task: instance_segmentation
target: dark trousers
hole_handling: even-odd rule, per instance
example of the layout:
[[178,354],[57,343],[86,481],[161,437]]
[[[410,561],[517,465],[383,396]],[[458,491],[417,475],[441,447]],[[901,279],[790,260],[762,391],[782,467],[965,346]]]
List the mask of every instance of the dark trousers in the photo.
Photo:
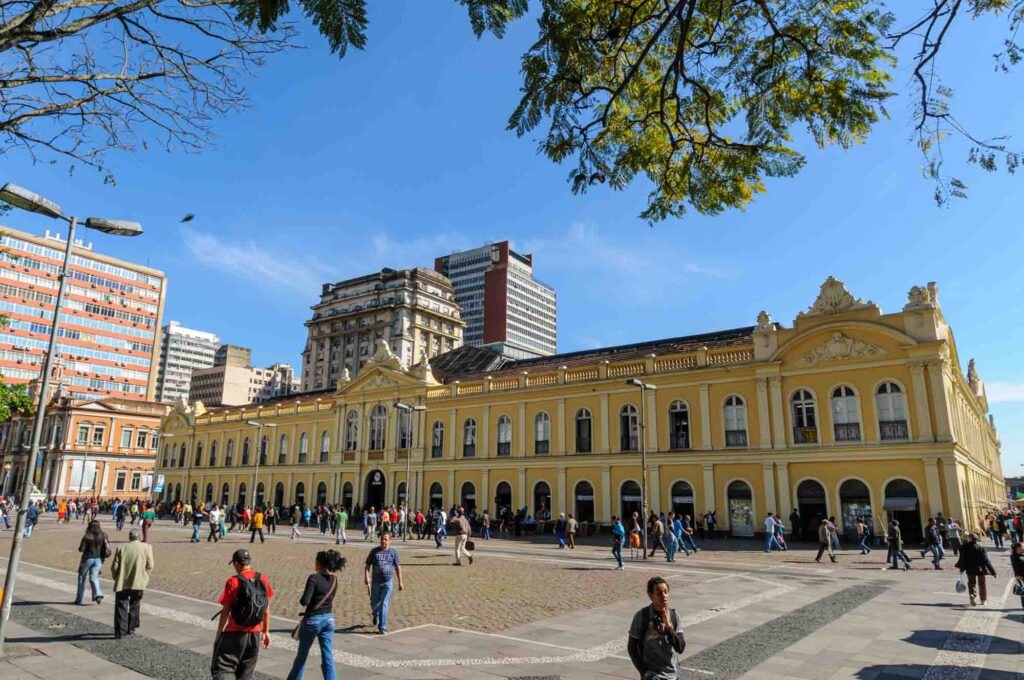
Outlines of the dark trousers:
[[209,524],[210,532],[207,539],[208,543],[211,539],[215,542],[219,542],[220,534],[220,524]]
[[114,621],[115,637],[119,639],[132,633],[140,626],[140,606],[144,591],[138,590],[125,589],[115,593],[115,602]]
[[980,598],[983,602],[987,600],[987,591],[986,574],[982,573],[977,575],[971,574],[967,574],[968,582],[968,589],[970,597],[973,598],[980,594]]
[[219,640],[215,642],[211,671],[213,680],[227,680],[234,678],[241,680],[251,679],[254,675],[259,653],[260,639],[260,633],[250,632],[223,632]]
[[262,528],[255,528],[251,530],[251,538],[250,543],[254,543],[257,534],[258,532],[261,542],[261,543],[265,543],[264,534]]

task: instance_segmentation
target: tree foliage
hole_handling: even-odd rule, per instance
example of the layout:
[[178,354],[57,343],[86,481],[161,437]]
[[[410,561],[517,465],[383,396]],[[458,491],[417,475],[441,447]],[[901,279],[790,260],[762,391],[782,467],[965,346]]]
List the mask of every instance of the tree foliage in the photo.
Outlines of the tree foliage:
[[[942,47],[964,21],[994,17],[1007,23],[1007,35],[995,55],[997,71],[1009,71],[1024,55],[1016,34],[1024,21],[1024,0],[907,0],[886,5],[882,0],[532,0],[455,0],[466,10],[473,33],[503,36],[510,23],[532,11],[538,18],[538,39],[522,58],[522,97],[507,123],[520,136],[541,132],[540,151],[554,161],[570,165],[569,186],[578,194],[599,183],[620,189],[643,177],[652,187],[643,217],[653,222],[694,210],[705,215],[745,206],[766,189],[767,178],[791,176],[802,168],[808,148],[861,143],[887,114],[886,101],[899,94],[909,96],[915,116],[913,136],[940,204],[966,193],[966,184],[945,172],[942,141],[954,135],[969,141],[968,161],[988,170],[1016,170],[1022,158],[1003,137],[978,136],[953,111],[951,89],[942,83],[939,64]],[[35,154],[43,148],[99,167],[105,150],[136,148],[155,129],[166,146],[198,149],[208,140],[213,119],[246,106],[240,76],[272,54],[295,44],[289,0],[0,0],[0,154],[20,146]],[[299,0],[297,9],[317,27],[336,56],[367,47],[367,0]],[[899,92],[894,83],[910,82],[910,92]]]
[[29,398],[26,384],[5,384],[0,381],[0,423],[4,422],[14,414],[19,413],[29,414],[34,412],[34,406]]

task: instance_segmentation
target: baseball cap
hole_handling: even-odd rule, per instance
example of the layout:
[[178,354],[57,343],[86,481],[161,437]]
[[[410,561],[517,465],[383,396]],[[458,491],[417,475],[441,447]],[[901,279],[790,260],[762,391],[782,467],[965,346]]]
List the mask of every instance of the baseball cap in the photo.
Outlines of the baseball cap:
[[244,549],[238,549],[233,554],[229,564],[237,563],[243,565],[249,565],[251,561],[251,556],[248,550]]

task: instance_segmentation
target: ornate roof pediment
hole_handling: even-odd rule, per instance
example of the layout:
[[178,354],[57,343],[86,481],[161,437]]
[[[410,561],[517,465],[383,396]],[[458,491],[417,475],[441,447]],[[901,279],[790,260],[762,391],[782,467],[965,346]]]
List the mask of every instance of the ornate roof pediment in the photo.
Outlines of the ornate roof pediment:
[[391,391],[411,387],[423,388],[424,382],[402,370],[367,362],[364,366],[363,370],[357,378],[346,383],[339,383],[338,394],[345,394],[355,392]]
[[843,282],[830,275],[821,286],[818,296],[813,304],[806,312],[802,312],[797,315],[797,319],[802,319],[807,317],[831,315],[849,311],[873,308],[878,311],[877,305],[869,300],[865,302],[859,298],[854,297],[848,290]]
[[833,361],[852,358],[879,357],[888,353],[882,347],[846,336],[842,332],[836,331],[819,345],[808,351],[798,360],[797,364],[803,366],[813,366],[824,361]]

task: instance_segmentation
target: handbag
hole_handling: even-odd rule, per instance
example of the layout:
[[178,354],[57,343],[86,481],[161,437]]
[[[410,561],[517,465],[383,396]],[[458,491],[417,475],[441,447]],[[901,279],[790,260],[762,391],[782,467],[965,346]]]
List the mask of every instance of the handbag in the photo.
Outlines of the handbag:
[[314,605],[307,606],[306,611],[301,615],[300,620],[291,633],[291,637],[297,641],[299,638],[299,631],[304,620],[309,616],[311,612],[322,607],[330,598],[336,590],[337,582],[337,577],[332,575],[332,583],[326,594]]
[[1012,594],[1015,596],[1020,596],[1024,597],[1024,580],[1018,578],[1013,585],[1012,590]]
[[957,593],[962,594],[967,590],[967,586],[963,582],[963,580],[958,578],[955,585],[955,589]]
[[101,549],[101,559],[104,560],[108,559],[112,556],[112,552],[109,546],[109,543],[105,537]]

